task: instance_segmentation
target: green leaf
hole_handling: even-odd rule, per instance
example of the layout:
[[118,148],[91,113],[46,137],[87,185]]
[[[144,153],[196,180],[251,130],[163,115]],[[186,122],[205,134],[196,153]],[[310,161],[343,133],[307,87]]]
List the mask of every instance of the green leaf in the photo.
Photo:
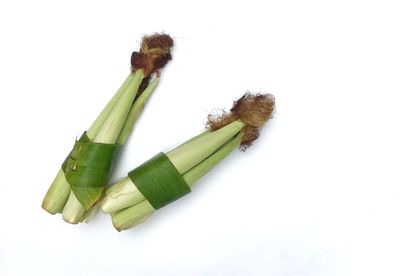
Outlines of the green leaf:
[[116,144],[112,144],[94,143],[90,141],[85,132],[75,144],[72,151],[64,162],[62,166],[66,178],[71,187],[72,190],[79,201],[83,206],[87,210],[98,200],[102,192],[103,187],[106,183],[111,169],[112,163],[117,153],[120,146]]
[[139,190],[155,209],[158,209],[174,201],[190,192],[190,189],[180,174],[168,158],[164,153],[160,153],[129,173],[128,175]]

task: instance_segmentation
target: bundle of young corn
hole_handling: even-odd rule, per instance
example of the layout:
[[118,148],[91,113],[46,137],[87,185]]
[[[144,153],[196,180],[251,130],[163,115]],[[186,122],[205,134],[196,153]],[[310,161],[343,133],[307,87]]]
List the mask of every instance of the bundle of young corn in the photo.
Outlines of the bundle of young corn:
[[229,113],[225,112],[218,116],[208,115],[208,130],[165,154],[161,153],[157,155],[129,173],[128,176],[108,188],[104,199],[101,204],[103,212],[111,214],[114,227],[119,231],[130,228],[140,223],[156,210],[172,202],[190,192],[190,187],[237,147],[244,151],[258,138],[260,129],[272,115],[275,105],[274,97],[269,94],[260,94],[254,95],[246,93],[233,106]]
[[72,150],[65,160],[53,183],[50,187],[43,201],[42,208],[52,214],[63,212],[64,221],[75,224],[83,220],[100,197],[109,175],[112,164],[121,146],[125,144],[135,122],[156,85],[159,78],[159,72],[171,59],[171,50],[173,43],[171,37],[165,34],[156,34],[148,36],[144,36],[141,43],[140,51],[131,53],[131,72],[122,85],[89,129],[83,133],[80,139],[76,141]]

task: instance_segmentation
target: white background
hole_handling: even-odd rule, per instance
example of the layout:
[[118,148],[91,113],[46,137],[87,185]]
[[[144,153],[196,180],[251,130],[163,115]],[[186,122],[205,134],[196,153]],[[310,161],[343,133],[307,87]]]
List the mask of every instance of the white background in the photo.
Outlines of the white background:
[[[400,131],[399,127],[400,111],[400,9],[397,1],[225,1],[0,1],[0,114],[1,126],[0,275],[325,275],[399,275],[400,235]],[[174,60],[163,70],[162,80],[140,119],[113,176],[114,180],[160,151],[170,149],[203,130],[207,114],[217,108],[229,108],[234,100],[246,91],[274,93],[278,112],[262,131],[260,139],[246,153],[236,151],[199,183],[190,195],[160,210],[141,226],[119,233],[114,230],[108,216],[98,213],[91,223],[74,226],[63,222],[60,215],[52,216],[41,209],[41,201],[74,140],[86,129],[128,74],[131,51],[138,48],[141,35],[163,30],[175,38]]]

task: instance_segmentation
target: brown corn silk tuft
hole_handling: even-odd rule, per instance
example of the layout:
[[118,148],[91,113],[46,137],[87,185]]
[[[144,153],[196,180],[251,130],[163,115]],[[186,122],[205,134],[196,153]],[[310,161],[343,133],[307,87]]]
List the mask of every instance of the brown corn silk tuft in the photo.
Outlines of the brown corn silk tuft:
[[141,43],[141,47],[139,52],[133,52],[131,58],[131,70],[134,72],[140,69],[144,70],[145,77],[149,77],[152,73],[156,72],[165,66],[172,58],[171,53],[171,49],[174,43],[172,39],[169,35],[165,34],[154,34],[149,36],[144,36]]
[[221,115],[214,115],[210,114],[208,117],[207,127],[212,131],[219,129],[232,122],[238,120],[242,121],[245,125],[242,131],[243,135],[240,146],[240,149],[244,151],[259,137],[259,130],[272,116],[275,106],[275,100],[273,95],[269,94],[254,94],[246,93],[238,100],[234,102],[233,106],[230,110],[230,112],[223,111]]

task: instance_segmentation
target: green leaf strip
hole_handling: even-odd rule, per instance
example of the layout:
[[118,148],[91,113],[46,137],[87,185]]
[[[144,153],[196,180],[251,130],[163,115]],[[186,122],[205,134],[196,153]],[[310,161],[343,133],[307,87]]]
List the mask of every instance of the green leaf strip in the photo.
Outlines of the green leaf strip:
[[174,201],[187,194],[191,191],[184,179],[164,153],[160,153],[140,166],[128,173],[128,175],[139,190],[155,209],[159,209],[164,206]]
[[106,183],[111,169],[112,163],[117,154],[120,145],[114,144],[95,143],[91,142],[85,131],[78,141],[76,141],[72,150],[63,163],[62,166],[65,176],[75,195],[85,208],[86,210],[97,201],[101,194],[103,187]]

